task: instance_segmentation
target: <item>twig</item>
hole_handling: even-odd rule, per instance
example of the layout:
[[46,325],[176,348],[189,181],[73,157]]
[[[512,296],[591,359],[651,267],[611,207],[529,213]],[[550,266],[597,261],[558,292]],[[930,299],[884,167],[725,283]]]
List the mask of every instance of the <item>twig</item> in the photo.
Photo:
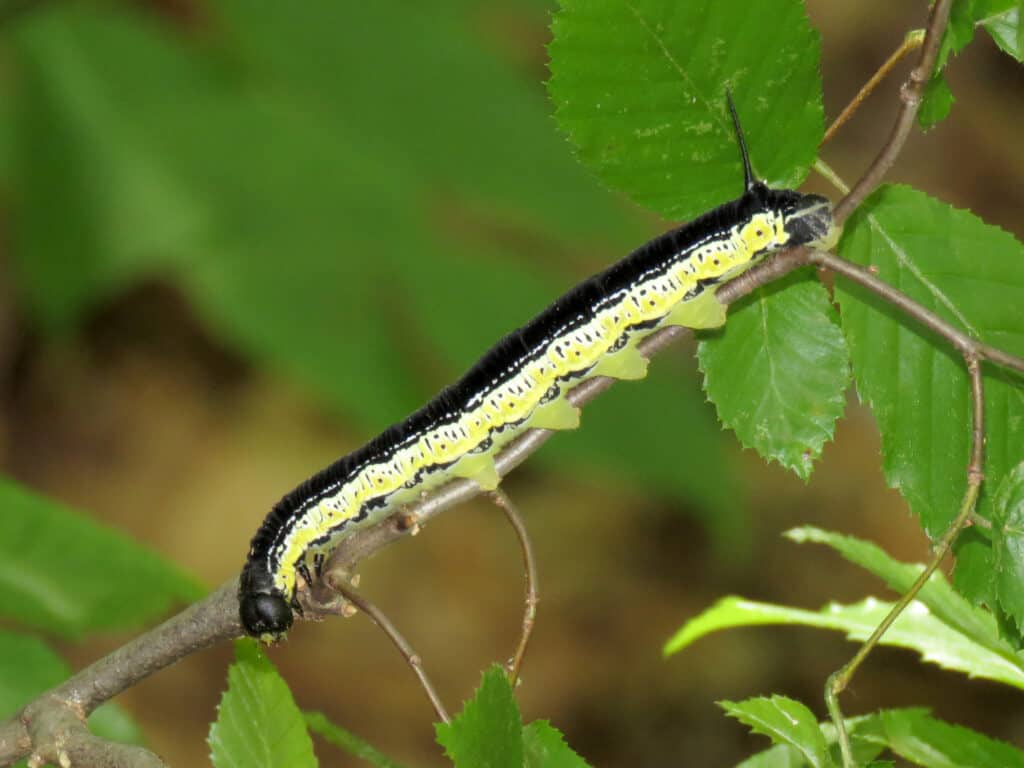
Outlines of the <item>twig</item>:
[[39,721],[54,717],[56,722],[64,722],[64,713],[83,720],[99,705],[157,671],[198,650],[242,634],[237,597],[238,582],[235,578],[209,596],[82,670],[24,707],[15,717],[0,726],[0,765],[8,765],[35,752],[45,755],[56,746],[71,747],[47,742],[47,735],[54,735],[54,730],[38,726]]
[[901,44],[864,85],[842,111],[825,132],[821,143],[824,144],[830,141],[838,130],[845,124],[880,83],[905,56],[921,47],[925,36],[925,30],[912,30],[906,36]]
[[813,251],[808,258],[809,263],[828,269],[868,289],[874,294],[926,328],[948,343],[966,359],[986,360],[1005,368],[1024,373],[1024,359],[994,347],[969,335],[882,280],[868,270],[825,251]]
[[523,660],[535,623],[538,602],[537,577],[536,566],[529,537],[524,522],[515,505],[504,491],[499,488],[489,493],[490,498],[503,512],[515,531],[521,547],[524,565],[525,583],[524,613],[520,641],[508,669],[509,682],[515,687],[518,681]]
[[856,671],[878,643],[892,624],[916,597],[949,552],[956,538],[968,522],[974,511],[983,479],[984,409],[984,393],[980,361],[969,354],[964,354],[969,375],[972,405],[971,452],[967,473],[967,484],[958,514],[941,539],[931,559],[910,588],[896,603],[849,662],[829,677],[825,687],[826,705],[836,729],[845,768],[856,768],[847,731],[837,697],[845,690]]
[[920,105],[924,89],[931,77],[938,51],[947,23],[952,0],[937,0],[932,8],[919,61],[902,87],[900,94],[902,105],[888,139],[870,166],[853,188],[837,205],[834,212],[834,220],[840,225],[849,215],[879,184],[900,153],[912,127]]
[[335,580],[329,575],[324,577],[330,587],[368,616],[391,640],[413,670],[440,720],[445,723],[450,723],[450,718],[436,690],[425,673],[421,658],[412,648],[395,626],[377,606],[359,593],[351,583],[344,579]]

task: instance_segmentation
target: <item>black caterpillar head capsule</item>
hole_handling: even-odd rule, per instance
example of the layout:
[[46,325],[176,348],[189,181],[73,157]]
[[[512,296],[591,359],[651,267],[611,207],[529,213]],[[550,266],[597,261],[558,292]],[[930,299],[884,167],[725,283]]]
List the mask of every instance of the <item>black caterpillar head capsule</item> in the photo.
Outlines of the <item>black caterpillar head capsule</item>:
[[787,208],[782,211],[784,219],[784,228],[789,236],[788,245],[796,246],[809,244],[827,250],[834,246],[839,233],[833,223],[831,202],[826,198],[819,195],[796,193],[796,197]]
[[248,593],[240,595],[240,618],[247,634],[259,638],[269,635],[276,638],[285,633],[291,626],[294,618],[292,609],[286,599],[278,594],[268,593]]

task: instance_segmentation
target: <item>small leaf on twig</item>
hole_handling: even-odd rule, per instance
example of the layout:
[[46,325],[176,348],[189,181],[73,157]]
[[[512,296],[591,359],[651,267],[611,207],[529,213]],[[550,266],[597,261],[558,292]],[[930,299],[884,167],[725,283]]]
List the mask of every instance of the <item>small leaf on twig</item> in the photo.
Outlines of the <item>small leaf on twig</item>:
[[730,86],[747,135],[755,170],[775,186],[794,186],[804,179],[822,135],[818,35],[809,25],[803,4],[794,0],[706,0],[683,3],[666,0],[641,0],[637,2],[564,0],[554,20],[549,90],[556,105],[556,121],[578,148],[581,159],[611,187],[623,191],[640,204],[672,219],[687,219],[738,195],[742,188],[739,156],[725,102],[725,87]]
[[288,687],[256,642],[249,638],[236,641],[236,662],[228,669],[228,687],[221,698],[216,721],[212,724],[208,738],[214,768],[315,768],[317,762],[303,716],[297,707]]
[[703,340],[698,351],[708,397],[715,405],[722,423],[735,431],[742,444],[758,451],[765,459],[777,461],[806,480],[825,443],[832,438],[835,423],[845,408],[845,391],[850,379],[847,349],[826,289],[815,278],[797,273],[755,293],[738,304],[721,333]]
[[817,719],[807,707],[799,702],[786,697],[776,695],[769,698],[753,698],[741,702],[723,701],[719,703],[729,715],[749,726],[755,732],[768,736],[774,743],[787,745],[796,749],[812,768],[829,768],[834,765],[829,755],[826,741],[819,727]]

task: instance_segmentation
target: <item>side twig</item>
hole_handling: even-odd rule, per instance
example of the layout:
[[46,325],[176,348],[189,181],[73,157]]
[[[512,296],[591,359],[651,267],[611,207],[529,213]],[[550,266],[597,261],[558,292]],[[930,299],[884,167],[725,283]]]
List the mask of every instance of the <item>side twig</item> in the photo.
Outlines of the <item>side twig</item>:
[[376,605],[360,594],[350,582],[344,579],[335,579],[328,574],[325,578],[331,588],[364,613],[387,635],[405,659],[417,677],[439,719],[445,723],[450,723],[450,718],[435,688],[426,675],[421,658],[389,619]]
[[821,143],[824,144],[830,141],[841,127],[852,117],[866,99],[894,68],[901,61],[909,54],[921,47],[925,36],[924,30],[914,30],[908,33],[901,44],[863,86],[832,123],[826,131]]
[[977,357],[965,353],[965,361],[969,375],[972,407],[971,448],[966,487],[958,514],[935,548],[932,558],[907,592],[898,600],[849,662],[828,678],[825,688],[826,705],[836,729],[845,768],[856,768],[848,733],[838,700],[839,695],[844,691],[857,670],[893,623],[913,600],[935,572],[974,512],[983,479],[984,407],[984,393],[980,362]]
[[937,0],[933,6],[919,60],[901,89],[901,108],[887,140],[867,170],[849,193],[837,205],[834,212],[835,221],[840,225],[849,215],[880,183],[899,155],[913,126],[921,101],[924,89],[931,77],[941,41],[947,25],[952,0]]
[[523,520],[517,508],[505,492],[499,488],[489,493],[490,498],[503,512],[515,531],[521,547],[524,565],[525,579],[524,613],[520,640],[507,671],[510,682],[513,686],[517,684],[526,650],[534,628],[539,597],[537,587],[538,583],[536,565],[531,543]]

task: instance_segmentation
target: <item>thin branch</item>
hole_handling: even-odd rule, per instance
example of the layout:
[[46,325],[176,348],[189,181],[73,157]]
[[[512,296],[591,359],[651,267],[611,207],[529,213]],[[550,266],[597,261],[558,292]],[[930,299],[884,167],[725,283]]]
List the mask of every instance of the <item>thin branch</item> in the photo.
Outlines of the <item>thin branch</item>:
[[985,360],[1024,374],[1024,358],[1004,352],[969,335],[882,280],[867,269],[824,251],[813,251],[808,258],[809,262],[828,269],[868,289],[877,296],[940,337],[967,359]]
[[901,44],[864,85],[828,128],[825,133],[821,143],[824,144],[830,141],[838,130],[854,115],[864,101],[905,56],[921,47],[925,37],[925,30],[914,30],[908,33]]
[[325,579],[330,587],[368,616],[389,637],[416,675],[439,719],[445,723],[450,723],[450,718],[439,695],[427,676],[421,658],[395,626],[377,606],[358,592],[352,584],[344,579],[336,580],[329,575]]
[[892,624],[916,597],[949,552],[957,537],[968,523],[975,509],[983,479],[984,411],[984,392],[980,361],[969,354],[964,355],[969,376],[972,407],[971,445],[970,458],[967,470],[967,484],[958,514],[941,539],[932,557],[908,591],[898,600],[849,662],[828,678],[825,688],[826,704],[832,720],[836,727],[845,768],[856,768],[844,719],[838,701],[839,695],[845,690],[856,671],[875,647]]
[[932,8],[919,61],[902,87],[900,93],[902,105],[887,141],[867,170],[850,192],[836,206],[834,216],[836,223],[841,224],[858,205],[878,186],[901,152],[915,120],[925,87],[931,78],[939,48],[947,23],[952,0],[937,0]]
[[234,579],[221,587],[205,599],[188,607],[181,612],[72,676],[68,680],[29,703],[13,718],[0,726],[0,764],[5,766],[30,755],[34,750],[46,755],[53,744],[33,740],[46,737],[51,730],[36,726],[38,721],[56,717],[56,722],[63,722],[63,712],[83,720],[99,705],[157,671],[198,650],[242,634],[237,597],[238,581]]
[[524,563],[525,583],[524,613],[520,640],[508,669],[509,682],[515,687],[518,681],[523,660],[535,623],[539,596],[537,588],[537,572],[530,539],[523,520],[517,508],[505,492],[499,488],[489,493],[491,499],[504,513],[515,532],[520,544]]
[[43,745],[32,753],[28,761],[29,768],[41,768],[45,765],[70,766],[88,766],[92,768],[166,768],[166,764],[150,751],[142,747],[122,744],[97,737],[89,731],[84,719],[65,706],[41,707],[38,716],[28,720],[29,732],[34,743]]

